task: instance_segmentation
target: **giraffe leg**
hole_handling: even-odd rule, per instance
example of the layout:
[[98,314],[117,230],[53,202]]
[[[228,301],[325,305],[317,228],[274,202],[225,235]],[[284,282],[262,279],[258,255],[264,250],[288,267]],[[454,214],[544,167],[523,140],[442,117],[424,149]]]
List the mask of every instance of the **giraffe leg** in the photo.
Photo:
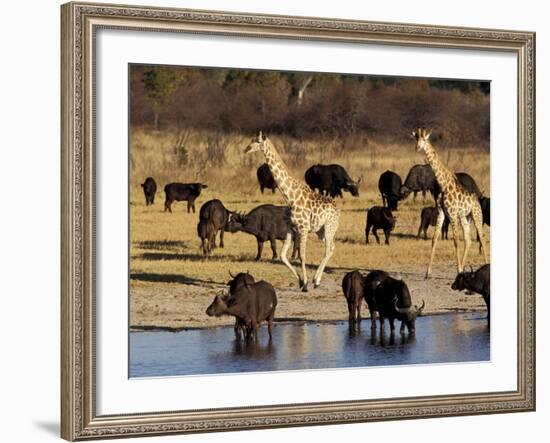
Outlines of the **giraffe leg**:
[[432,239],[432,244],[429,264],[427,270],[425,277],[426,279],[430,278],[432,265],[435,254],[436,247],[439,235],[440,235],[445,216],[444,211],[440,205],[438,208],[438,215],[434,232]]
[[292,242],[292,233],[288,232],[285,238],[281,252],[280,256],[282,261],[292,273],[301,284],[301,280],[298,274],[288,259],[287,254]]
[[462,217],[460,221],[460,222],[462,226],[464,238],[464,250],[462,259],[461,264],[461,268],[460,273],[464,269],[469,248],[471,244],[470,232],[470,228],[469,223],[466,217]]
[[473,222],[477,232],[481,249],[484,257],[484,263],[488,263],[487,253],[484,235],[483,231],[482,214],[480,205],[476,206],[474,205],[472,212],[472,216]]
[[336,232],[338,227],[338,222],[325,225],[324,230],[324,234],[323,238],[325,245],[325,255],[322,260],[315,274],[313,279],[314,283],[314,287],[318,287],[321,281],[322,275],[326,266],[326,265],[333,254],[335,247],[334,240]]
[[308,292],[308,282],[306,266],[306,253],[307,237],[307,233],[301,231],[300,236],[300,257],[302,273],[303,278],[300,281],[300,285],[303,292]]
[[452,218],[450,222],[451,227],[453,235],[453,241],[456,255],[457,271],[458,273],[462,272],[462,262],[460,258],[459,245],[459,234],[458,223],[455,217]]

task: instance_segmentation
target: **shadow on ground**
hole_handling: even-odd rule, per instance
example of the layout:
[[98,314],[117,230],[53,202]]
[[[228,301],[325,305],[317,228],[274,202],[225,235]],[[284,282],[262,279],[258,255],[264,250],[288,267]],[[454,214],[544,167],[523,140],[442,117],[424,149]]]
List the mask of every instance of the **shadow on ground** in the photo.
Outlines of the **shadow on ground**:
[[150,282],[171,283],[189,284],[202,285],[206,284],[219,285],[225,285],[227,282],[220,282],[209,280],[198,279],[190,277],[184,275],[172,274],[139,273],[130,273],[130,279],[133,280]]

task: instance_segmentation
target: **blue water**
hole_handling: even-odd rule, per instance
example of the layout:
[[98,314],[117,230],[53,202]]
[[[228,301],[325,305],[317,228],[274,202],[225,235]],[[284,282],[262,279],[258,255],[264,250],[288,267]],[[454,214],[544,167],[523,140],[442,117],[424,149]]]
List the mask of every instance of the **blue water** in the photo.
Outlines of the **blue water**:
[[379,328],[373,337],[370,328],[370,320],[363,320],[361,331],[350,334],[347,321],[328,323],[275,323],[271,343],[268,338],[266,326],[261,327],[258,344],[235,341],[233,326],[172,332],[160,331],[130,332],[130,377],[169,376],[181,375],[333,368],[459,362],[490,361],[490,333],[484,314],[472,314],[468,313],[419,317],[416,322],[416,335],[412,338],[406,333],[402,336],[399,332],[400,322],[396,322],[396,334],[392,337],[387,323],[385,334],[381,336]]

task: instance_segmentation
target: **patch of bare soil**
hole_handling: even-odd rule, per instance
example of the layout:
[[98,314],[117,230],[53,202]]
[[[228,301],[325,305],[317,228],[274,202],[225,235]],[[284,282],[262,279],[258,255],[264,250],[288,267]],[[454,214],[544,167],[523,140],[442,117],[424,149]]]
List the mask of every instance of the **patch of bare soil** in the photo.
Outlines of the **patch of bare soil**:
[[[214,327],[234,324],[234,318],[226,316],[219,318],[208,317],[205,312],[215,295],[223,290],[227,290],[226,286],[205,283],[197,284],[150,282],[146,284],[131,285],[130,306],[130,324],[132,330],[155,329],[155,328],[176,329]],[[330,271],[325,275],[320,287],[305,293],[301,292],[295,283],[276,288],[278,300],[275,321],[315,321],[344,320],[348,318],[347,307],[340,284],[346,271]],[[413,267],[397,268],[390,271],[391,275],[402,278],[408,285],[414,304],[420,305],[424,299],[425,303],[424,315],[455,312],[474,311],[482,311],[486,309],[482,297],[476,294],[470,295],[452,290],[451,285],[456,274],[454,266],[436,266],[430,280],[424,280],[425,267],[419,264]],[[366,319],[369,315],[364,302],[361,316]]]

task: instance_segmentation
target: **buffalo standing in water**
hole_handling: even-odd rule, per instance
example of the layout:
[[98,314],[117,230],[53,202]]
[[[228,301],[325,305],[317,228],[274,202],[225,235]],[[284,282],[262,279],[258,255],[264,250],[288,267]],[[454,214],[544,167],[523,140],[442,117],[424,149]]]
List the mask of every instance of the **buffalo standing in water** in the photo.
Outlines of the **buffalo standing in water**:
[[247,333],[247,340],[258,341],[258,331],[262,322],[267,321],[268,325],[268,330],[270,341],[272,338],[272,329],[277,301],[276,293],[272,285],[264,281],[260,281],[253,284],[245,284],[240,286],[233,294],[221,295],[217,295],[206,311],[207,316],[216,316],[229,315],[234,316],[239,323],[245,325]]
[[396,279],[388,276],[385,280],[378,285],[375,291],[375,304],[378,311],[381,330],[383,333],[385,319],[387,318],[390,324],[391,332],[393,335],[395,329],[394,320],[396,319],[401,321],[400,333],[403,334],[406,326],[410,335],[415,334],[415,320],[422,312],[425,306],[424,300],[421,307],[412,306],[412,300],[407,286],[404,281]]

